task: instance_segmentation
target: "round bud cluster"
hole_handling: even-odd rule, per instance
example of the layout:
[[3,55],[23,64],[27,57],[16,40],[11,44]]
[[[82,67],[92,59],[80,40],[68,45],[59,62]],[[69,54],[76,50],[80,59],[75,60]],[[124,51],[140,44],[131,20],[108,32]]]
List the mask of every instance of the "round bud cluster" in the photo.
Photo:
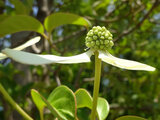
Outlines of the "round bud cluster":
[[107,50],[111,48],[114,44],[112,40],[113,40],[112,35],[105,27],[95,26],[87,33],[86,39],[85,37],[86,42],[85,42],[87,47],[95,50]]

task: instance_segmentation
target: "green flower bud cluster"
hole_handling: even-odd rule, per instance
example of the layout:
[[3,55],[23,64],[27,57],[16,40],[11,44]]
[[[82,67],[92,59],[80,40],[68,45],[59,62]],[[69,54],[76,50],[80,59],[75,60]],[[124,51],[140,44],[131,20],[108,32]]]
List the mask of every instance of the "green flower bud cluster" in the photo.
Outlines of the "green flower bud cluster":
[[87,47],[95,50],[107,50],[111,48],[114,44],[112,40],[113,40],[112,35],[104,26],[102,27],[98,26],[94,26],[87,34],[87,35],[85,39],[86,40],[85,43]]

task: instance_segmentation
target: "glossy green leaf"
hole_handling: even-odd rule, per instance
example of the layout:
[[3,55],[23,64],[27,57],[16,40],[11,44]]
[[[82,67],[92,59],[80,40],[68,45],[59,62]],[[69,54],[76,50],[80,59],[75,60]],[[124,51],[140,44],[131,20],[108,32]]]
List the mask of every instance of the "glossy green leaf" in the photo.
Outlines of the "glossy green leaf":
[[36,90],[32,89],[31,91],[31,95],[34,102],[38,109],[40,113],[40,116],[43,116],[43,110],[46,105],[45,103],[38,92]]
[[[59,118],[62,119],[59,115],[58,113],[54,108],[53,106],[52,108],[52,106],[39,92],[35,90],[32,90],[31,93],[32,97],[34,102],[38,108],[40,112],[41,115],[42,113],[42,108],[44,108],[46,106],[51,112],[54,116]],[[40,101],[40,106],[39,104]]]
[[52,91],[53,92],[49,95],[48,100],[48,101],[51,105],[57,112],[60,117],[64,120],[75,120],[76,118],[76,99],[74,94],[68,87],[64,86],[60,86],[58,87]]
[[0,37],[4,36],[8,34],[11,34],[16,32],[25,31],[34,31],[39,33],[43,35],[44,34],[44,30],[43,26],[39,21],[34,18],[30,16],[22,15],[17,15],[13,16],[9,16],[2,19],[4,20],[1,22],[0,23]]
[[99,118],[99,120],[105,120],[109,113],[109,105],[107,101],[103,98],[100,98],[99,96],[97,106],[97,110]]
[[47,17],[46,18],[44,22],[44,25],[46,29],[48,32],[52,32],[53,29],[59,26],[66,24],[83,25],[81,26],[89,27],[91,25],[89,21],[82,17],[75,14],[67,13],[54,13],[49,16]]
[[84,89],[78,89],[75,93],[76,98],[77,102],[77,108],[81,108],[86,107],[91,109],[92,107],[92,98],[88,92],[89,91],[87,91]]
[[131,116],[127,115],[129,116],[123,116],[116,119],[117,120],[148,120],[137,116]]
[[29,14],[29,12],[27,8],[22,2],[23,1],[17,0],[10,0],[10,1],[14,6],[16,14],[20,14],[27,15]]
[[[77,103],[77,108],[81,108],[86,107],[90,109],[92,109],[92,98],[88,92],[84,89],[79,89],[75,92]],[[98,114],[99,120],[106,120],[104,119],[108,116],[109,110],[109,105],[107,101],[103,98],[98,98],[97,108],[97,112]]]

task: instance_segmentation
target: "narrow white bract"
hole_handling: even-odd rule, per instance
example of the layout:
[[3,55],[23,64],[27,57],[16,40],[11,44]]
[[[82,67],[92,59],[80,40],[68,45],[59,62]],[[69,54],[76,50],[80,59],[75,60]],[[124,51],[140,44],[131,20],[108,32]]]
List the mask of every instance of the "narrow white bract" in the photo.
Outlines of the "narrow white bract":
[[16,61],[24,64],[35,65],[49,64],[54,63],[66,64],[79,63],[90,62],[90,58],[93,53],[93,52],[94,51],[90,50],[84,53],[77,55],[69,57],[64,57],[53,55],[42,55],[36,54],[20,51],[15,50],[7,48],[3,50],[4,51],[2,52],[11,58]]
[[103,61],[114,66],[125,69],[132,70],[141,70],[150,71],[154,71],[155,69],[155,68],[145,64],[139,62],[123,59],[121,59],[113,56],[108,52],[99,51],[99,58]]
[[[12,49],[16,50],[23,50],[23,49],[28,47],[40,41],[40,37],[39,36],[34,38],[33,38],[28,41],[25,43],[15,48]],[[5,54],[1,53],[0,54],[0,60],[7,58],[7,56]]]

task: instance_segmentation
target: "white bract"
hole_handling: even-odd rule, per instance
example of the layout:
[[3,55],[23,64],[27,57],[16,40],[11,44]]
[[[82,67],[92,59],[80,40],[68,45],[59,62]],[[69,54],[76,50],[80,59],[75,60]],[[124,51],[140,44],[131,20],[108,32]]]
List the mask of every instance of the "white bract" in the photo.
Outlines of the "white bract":
[[68,57],[64,57],[53,55],[42,55],[25,52],[14,49],[11,49],[7,48],[2,51],[5,55],[9,57],[18,62],[25,64],[34,65],[38,65],[55,63],[66,64],[81,63],[90,62],[90,58],[97,50],[99,53],[99,54],[98,58],[107,63],[120,68],[124,69],[133,70],[137,70],[154,71],[155,69],[155,68],[148,65],[144,64],[134,61],[122,59],[115,57],[110,54],[107,49],[109,49],[114,45],[112,41],[112,36],[110,32],[104,27],[96,26],[98,27],[93,27],[93,29],[88,32],[86,39],[86,46],[90,48],[88,51],[78,55]]
[[[35,44],[36,43],[40,41],[40,37],[39,36],[34,38],[33,38],[28,41],[25,43],[15,48],[12,49],[16,50],[22,50],[30,46]],[[5,54],[1,53],[0,54],[0,60],[7,58],[7,56]]]
[[[81,54],[69,57],[62,57],[54,55],[41,55],[25,52],[11,49],[7,48],[3,50],[3,53],[7,55],[9,57],[16,61],[24,64],[35,65],[49,64],[54,63],[66,64],[79,63],[90,62],[90,58],[94,53],[94,51],[92,50],[90,50]],[[112,56],[111,54],[107,52],[99,51],[99,59],[100,59],[105,62],[114,66],[125,69],[134,70],[139,70],[154,71],[155,69],[155,68],[148,65],[144,64],[134,61],[122,59]]]

